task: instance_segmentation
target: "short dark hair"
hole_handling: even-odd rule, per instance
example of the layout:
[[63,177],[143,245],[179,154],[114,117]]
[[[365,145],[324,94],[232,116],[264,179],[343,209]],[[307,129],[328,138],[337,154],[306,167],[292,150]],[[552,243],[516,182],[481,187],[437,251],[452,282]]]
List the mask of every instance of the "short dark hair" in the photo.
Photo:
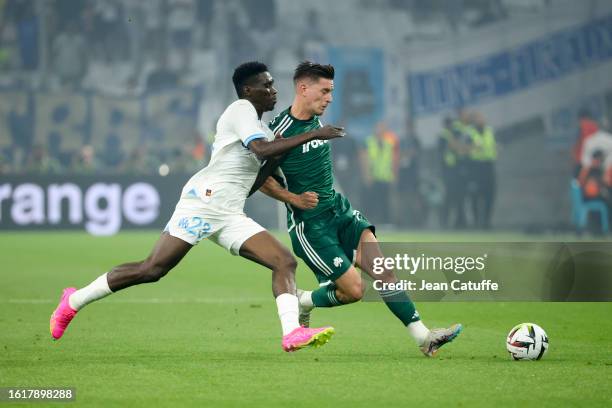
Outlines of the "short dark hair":
[[260,62],[255,61],[251,61],[242,64],[237,67],[234,71],[232,78],[233,83],[238,96],[240,99],[243,95],[243,87],[248,84],[251,79],[255,76],[263,72],[269,71],[266,65]]
[[309,78],[314,80],[318,80],[319,78],[334,79],[334,67],[331,65],[324,65],[307,61],[302,62],[296,67],[293,78],[294,84],[298,80],[302,78]]

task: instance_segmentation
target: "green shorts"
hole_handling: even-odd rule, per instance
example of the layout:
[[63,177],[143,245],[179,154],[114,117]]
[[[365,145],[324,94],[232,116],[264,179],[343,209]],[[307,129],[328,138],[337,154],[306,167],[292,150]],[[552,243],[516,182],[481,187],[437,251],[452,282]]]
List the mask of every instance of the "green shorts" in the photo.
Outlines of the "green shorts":
[[366,228],[375,231],[375,227],[358,211],[352,208],[349,201],[341,195],[337,194],[334,206],[322,213],[310,219],[298,222],[289,231],[293,250],[296,255],[306,262],[315,275],[320,284],[324,284],[335,281],[354,264],[356,253],[362,233]]

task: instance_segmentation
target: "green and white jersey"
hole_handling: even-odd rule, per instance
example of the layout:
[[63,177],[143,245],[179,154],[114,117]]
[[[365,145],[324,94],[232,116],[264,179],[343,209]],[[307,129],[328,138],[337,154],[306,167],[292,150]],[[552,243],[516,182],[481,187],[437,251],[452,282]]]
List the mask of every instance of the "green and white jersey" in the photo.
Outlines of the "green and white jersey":
[[[288,191],[298,194],[308,191],[318,192],[319,202],[315,209],[301,210],[288,205],[287,223],[290,230],[299,222],[312,218],[334,206],[336,193],[333,187],[333,176],[331,147],[327,140],[313,140],[308,143],[297,147],[288,152],[280,166],[286,179]],[[275,135],[279,134],[286,138],[292,137],[322,127],[319,117],[315,116],[308,120],[298,120],[290,114],[291,106],[278,115],[271,121],[269,126]]]

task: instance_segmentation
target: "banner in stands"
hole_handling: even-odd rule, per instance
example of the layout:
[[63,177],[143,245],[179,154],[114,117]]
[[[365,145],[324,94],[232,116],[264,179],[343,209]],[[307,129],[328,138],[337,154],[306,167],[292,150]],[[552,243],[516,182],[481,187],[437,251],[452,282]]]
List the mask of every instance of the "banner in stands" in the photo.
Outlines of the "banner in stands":
[[146,228],[163,228],[171,216],[182,188],[188,177],[185,174],[165,177],[95,176],[65,176],[61,177],[43,176],[4,176],[0,182],[0,230],[83,229],[93,235],[112,235],[123,229]]
[[55,144],[65,150],[76,150],[85,144],[91,144],[96,151],[103,150],[110,136],[116,136],[122,144],[121,149],[130,153],[138,144],[151,143],[161,149],[181,148],[187,143],[193,142],[200,102],[203,94],[203,87],[171,89],[137,96],[112,96],[89,92],[57,93],[5,89],[0,91],[0,136],[0,148],[12,146],[27,150],[37,144],[48,146]]
[[605,62],[612,59],[612,14],[602,18],[592,20],[585,24],[556,32],[502,51],[493,53],[459,63],[426,70],[418,70],[410,74],[409,81],[412,111],[415,116],[423,116],[463,106],[472,105],[527,89],[534,86],[558,79]]

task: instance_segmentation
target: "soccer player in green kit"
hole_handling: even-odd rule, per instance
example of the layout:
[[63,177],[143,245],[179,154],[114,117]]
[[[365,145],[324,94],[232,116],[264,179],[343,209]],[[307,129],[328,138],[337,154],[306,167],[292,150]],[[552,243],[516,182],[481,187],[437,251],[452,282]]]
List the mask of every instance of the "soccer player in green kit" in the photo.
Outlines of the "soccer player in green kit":
[[[326,141],[314,140],[291,150],[282,157],[277,159],[284,177],[280,182],[274,177],[268,177],[260,191],[286,204],[288,228],[295,254],[305,261],[315,274],[320,284],[318,289],[311,291],[298,290],[300,310],[300,323],[305,326],[309,325],[311,311],[316,307],[333,307],[360,301],[364,292],[364,283],[355,265],[374,278],[387,283],[398,282],[392,270],[387,270],[380,274],[373,273],[372,264],[364,257],[382,256],[374,234],[375,228],[360,212],[352,208],[350,202],[333,188],[331,145]],[[319,118],[332,101],[334,69],[331,65],[322,65],[306,61],[298,65],[293,78],[296,93],[292,105],[277,116],[270,124],[270,129],[279,137],[288,138],[323,126]],[[433,356],[441,346],[453,340],[462,330],[461,324],[455,324],[448,328],[430,330],[422,323],[413,303],[405,292],[400,290],[380,290],[380,295],[390,310],[404,324],[425,356]],[[362,251],[363,243],[369,243],[368,251]],[[271,161],[268,165],[268,173],[275,163]],[[287,189],[280,183],[286,183]]]

